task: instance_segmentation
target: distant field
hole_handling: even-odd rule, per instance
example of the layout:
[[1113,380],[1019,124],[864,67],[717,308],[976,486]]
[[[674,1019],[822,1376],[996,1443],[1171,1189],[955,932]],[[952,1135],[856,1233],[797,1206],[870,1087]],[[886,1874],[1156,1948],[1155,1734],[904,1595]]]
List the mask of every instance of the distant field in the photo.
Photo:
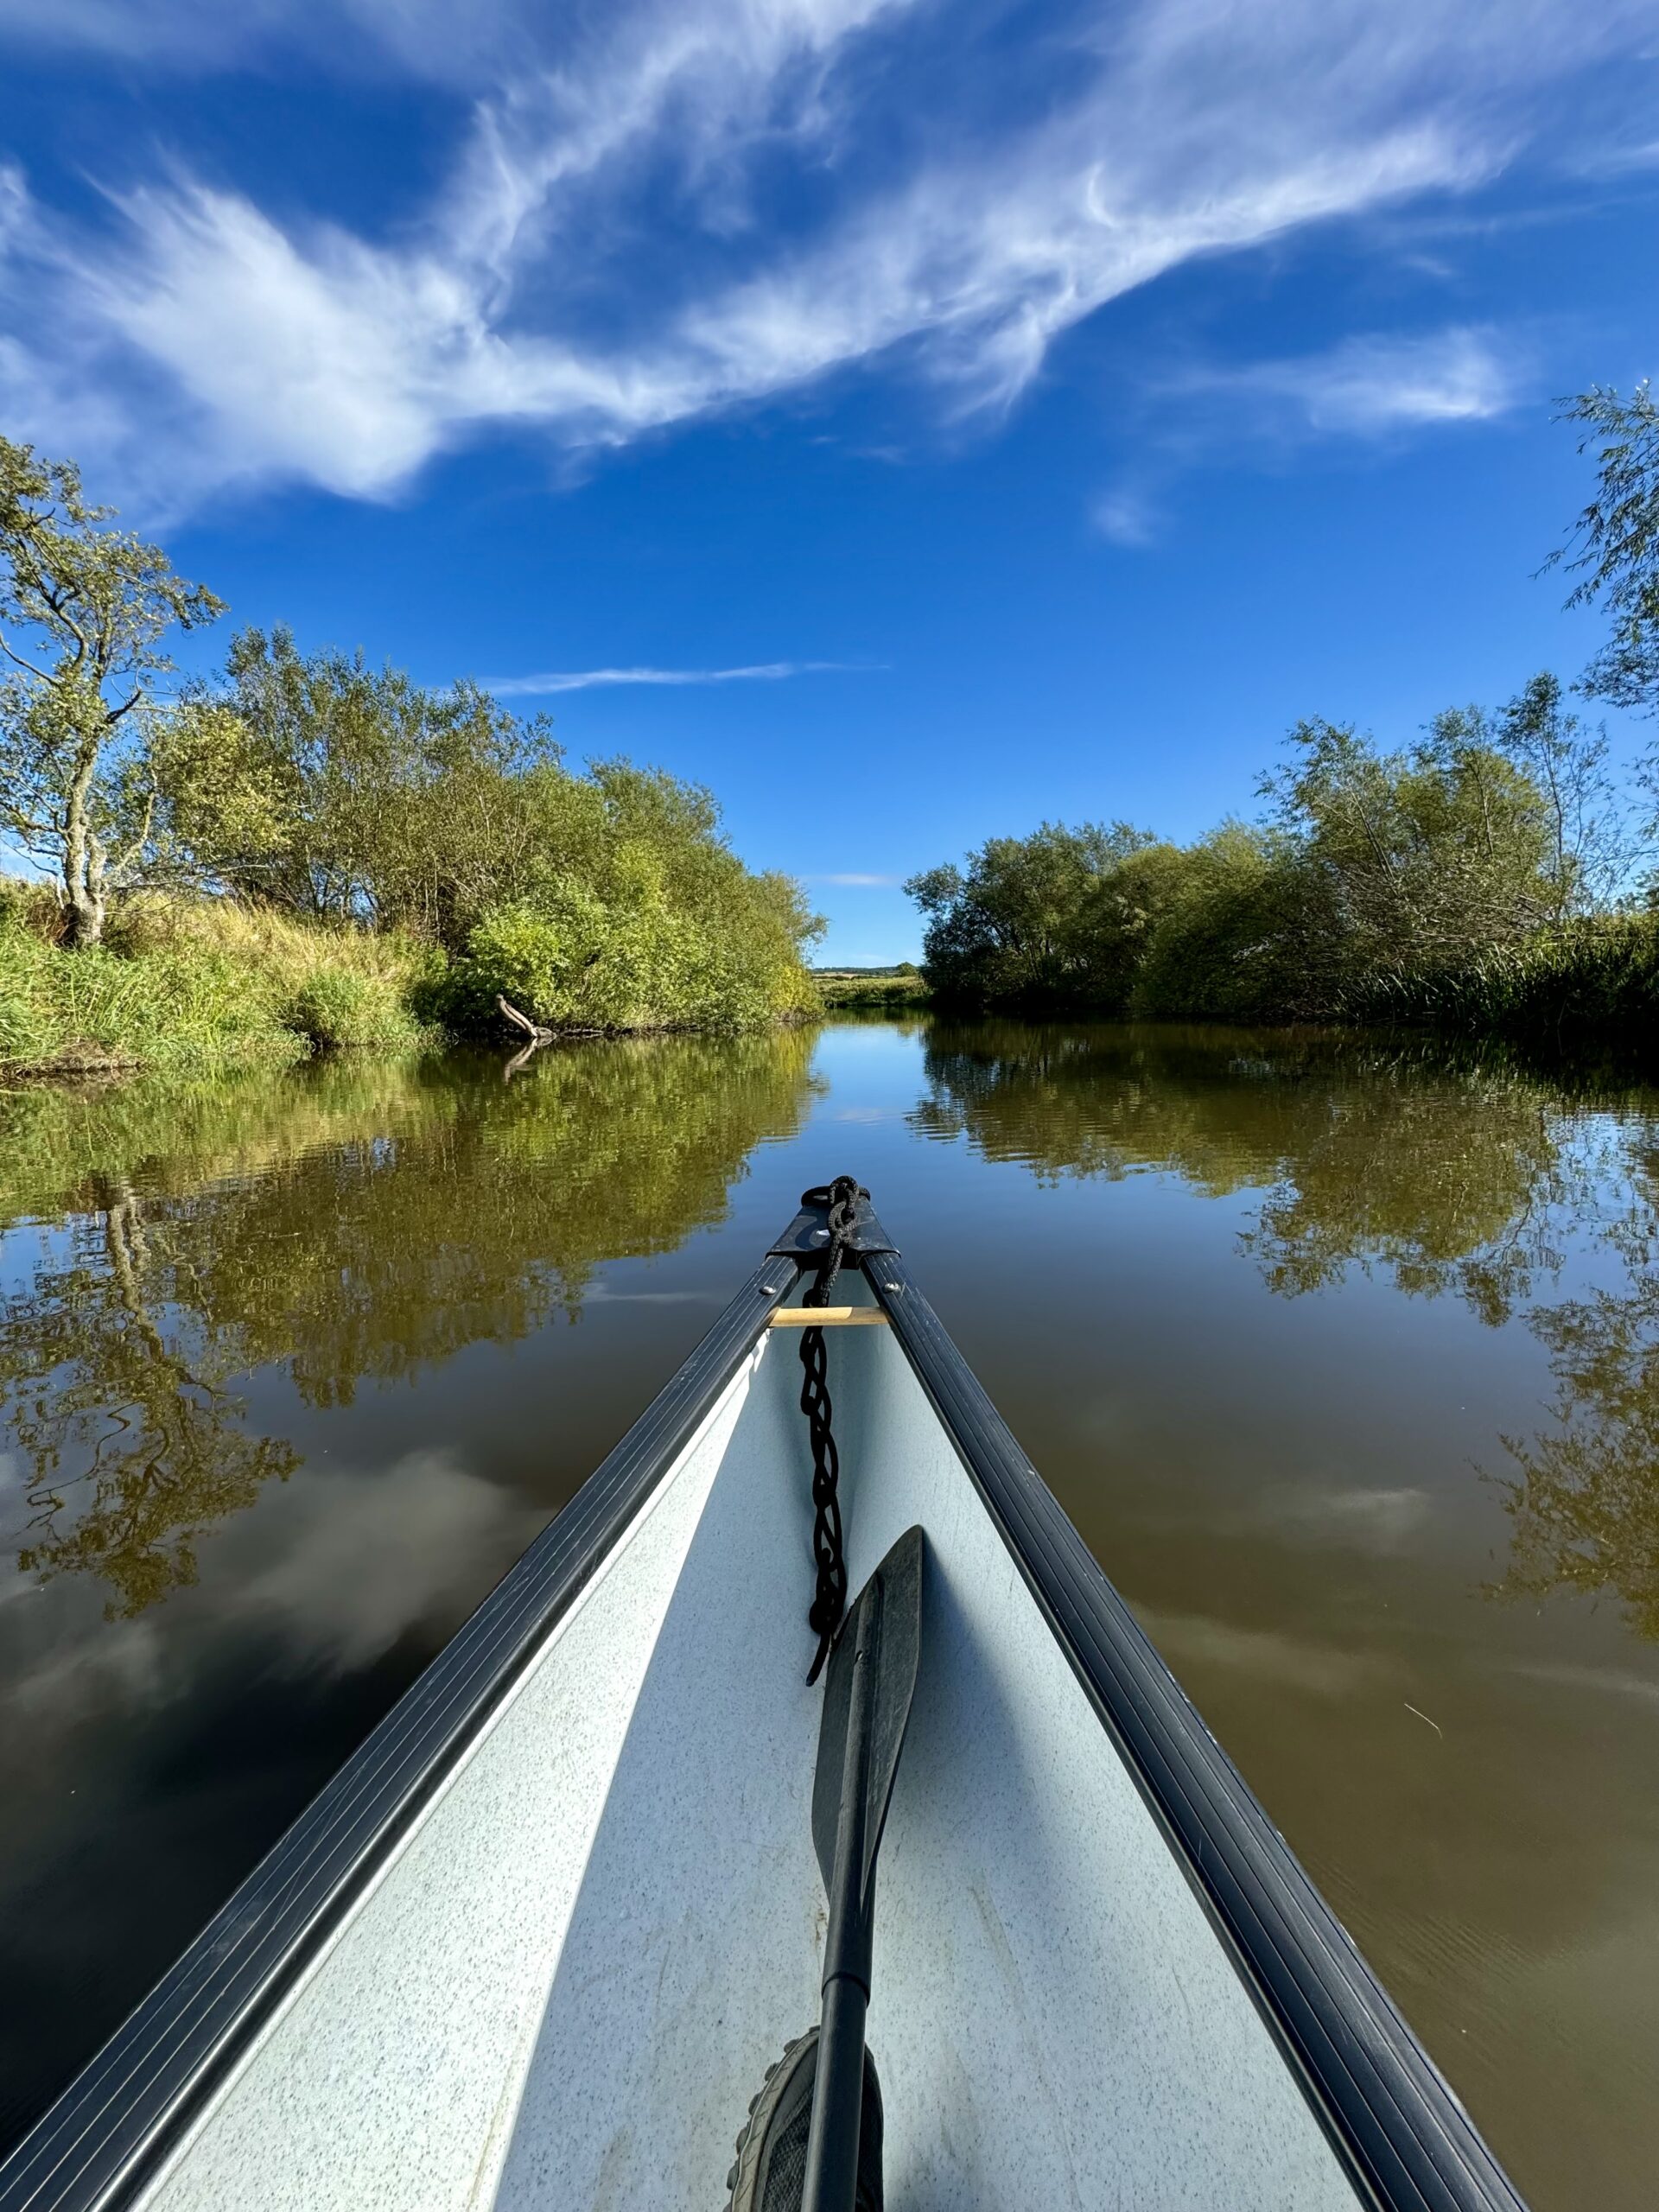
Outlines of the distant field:
[[928,995],[923,977],[912,963],[893,967],[874,968],[828,968],[811,970],[812,977],[827,1010],[850,1007],[908,1009],[925,1005]]

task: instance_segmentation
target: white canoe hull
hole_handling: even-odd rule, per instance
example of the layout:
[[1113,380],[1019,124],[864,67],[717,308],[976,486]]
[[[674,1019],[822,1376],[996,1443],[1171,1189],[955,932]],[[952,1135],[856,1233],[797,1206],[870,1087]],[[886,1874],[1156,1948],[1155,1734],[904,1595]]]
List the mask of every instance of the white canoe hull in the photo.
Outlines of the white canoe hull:
[[[3,2212],[122,2202],[158,2212],[366,2212],[368,2208],[719,2207],[734,2137],[769,2062],[817,2018],[825,1912],[810,1820],[820,1694],[807,1688],[811,1509],[795,1332],[764,1325],[798,1278],[779,1260],[752,1281],[715,1334],[717,1373],[655,1416],[679,1441],[623,1448],[537,1548],[580,1562],[537,1620],[533,1553],[433,1670],[423,1768],[418,1686],[333,1788],[197,1948],[0,2176]],[[940,1416],[951,1380],[926,1371],[935,1323],[895,1261],[871,1258],[871,1281],[901,1325],[837,1330],[830,1351],[851,1589],[913,1522],[928,1541],[921,1669],[882,1853],[869,2041],[882,2076],[887,2202],[907,2212],[1044,2205],[1328,2212],[1364,2202],[1513,2208],[1518,2201],[1338,1929],[1331,1978],[1382,2004],[1370,2060],[1410,2073],[1422,2161],[1367,2138],[1367,2107],[1336,2088],[1262,1955],[1246,1955],[1224,1895],[1160,1802],[1159,1770],[1118,1726],[1062,1617],[1077,1562],[1026,1555],[976,1457]],[[309,1878],[315,1895],[284,1930],[285,1891]],[[1272,1834],[1215,1748],[1216,1770]],[[397,1777],[398,1719],[414,1751]]]

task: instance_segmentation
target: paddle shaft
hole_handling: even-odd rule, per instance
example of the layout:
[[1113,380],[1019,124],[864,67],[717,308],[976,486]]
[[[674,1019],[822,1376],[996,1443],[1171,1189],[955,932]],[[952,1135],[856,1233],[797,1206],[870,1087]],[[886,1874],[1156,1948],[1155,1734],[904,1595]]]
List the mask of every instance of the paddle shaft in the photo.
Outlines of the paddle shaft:
[[830,1907],[819,2044],[801,2212],[854,2212],[859,2158],[865,2042],[873,1943],[874,1864],[865,1883],[867,1801],[881,1614],[879,1582],[859,1611]]

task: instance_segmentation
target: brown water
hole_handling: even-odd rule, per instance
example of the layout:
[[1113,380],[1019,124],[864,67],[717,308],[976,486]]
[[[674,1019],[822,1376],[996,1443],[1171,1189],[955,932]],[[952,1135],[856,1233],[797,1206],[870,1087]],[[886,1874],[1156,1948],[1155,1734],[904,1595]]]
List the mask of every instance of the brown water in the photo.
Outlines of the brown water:
[[93,2050],[645,1404],[785,1219],[805,1182],[857,1172],[990,1393],[1541,2212],[1647,2207],[1659,2144],[1659,1092],[1533,1077],[1376,1040],[1214,1031],[877,1023],[747,1041],[596,1045],[546,1053],[509,1084],[497,1062],[341,1063],[224,1083],[0,1098],[0,2095],[10,2138]]

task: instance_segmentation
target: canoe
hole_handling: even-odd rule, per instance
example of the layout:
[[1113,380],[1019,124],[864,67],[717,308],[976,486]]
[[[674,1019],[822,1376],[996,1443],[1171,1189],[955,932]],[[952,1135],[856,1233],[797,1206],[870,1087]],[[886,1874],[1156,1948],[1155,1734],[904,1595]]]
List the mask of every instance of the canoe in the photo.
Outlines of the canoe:
[[[689,1360],[577,1494],[0,2171],[0,2212],[143,2205],[152,2212],[720,2207],[767,2070],[825,2008],[826,1864],[815,1792],[836,1699],[855,1731],[868,1609],[899,1541],[916,1529],[918,1635],[882,1817],[867,2030],[880,2094],[882,2187],[895,2212],[1046,2205],[1276,2212],[1519,2212],[1521,2201],[1461,2106],[1004,1426],[861,1192],[846,1181],[812,1192]],[[852,1609],[818,1682],[805,1680],[820,1642],[807,1618],[842,1575]],[[835,1494],[803,1411],[803,1344],[821,1363]]]

